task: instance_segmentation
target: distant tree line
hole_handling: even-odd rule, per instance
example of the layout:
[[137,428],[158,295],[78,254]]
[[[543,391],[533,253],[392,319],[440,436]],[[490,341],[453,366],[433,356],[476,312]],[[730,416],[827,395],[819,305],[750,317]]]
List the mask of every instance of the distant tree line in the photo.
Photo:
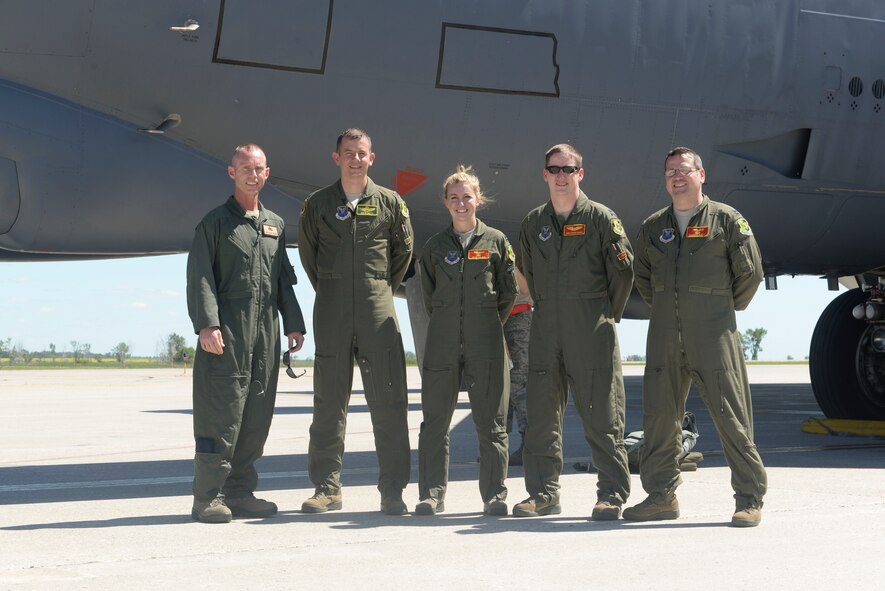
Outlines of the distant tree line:
[[[127,359],[131,358],[131,347],[128,343],[121,341],[106,353],[92,353],[92,344],[73,340],[69,342],[70,347],[59,351],[55,343],[50,343],[48,349],[40,351],[30,351],[24,348],[21,343],[13,343],[13,338],[0,339],[0,358],[10,364],[28,364],[36,362],[72,362],[78,364],[92,361],[101,363],[107,359],[125,366]],[[194,354],[194,347],[189,347],[184,337],[175,333],[171,333],[159,341],[157,348],[157,357],[168,364],[181,363],[186,357],[192,359]]]

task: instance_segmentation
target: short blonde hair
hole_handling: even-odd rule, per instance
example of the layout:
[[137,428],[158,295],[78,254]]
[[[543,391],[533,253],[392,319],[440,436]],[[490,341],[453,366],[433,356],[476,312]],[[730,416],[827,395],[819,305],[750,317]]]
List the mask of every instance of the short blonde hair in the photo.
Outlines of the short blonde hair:
[[235,161],[241,154],[256,153],[260,153],[265,156],[266,160],[266,154],[262,148],[258,145],[254,143],[248,143],[244,144],[238,145],[235,149],[231,159],[231,165],[233,166]]

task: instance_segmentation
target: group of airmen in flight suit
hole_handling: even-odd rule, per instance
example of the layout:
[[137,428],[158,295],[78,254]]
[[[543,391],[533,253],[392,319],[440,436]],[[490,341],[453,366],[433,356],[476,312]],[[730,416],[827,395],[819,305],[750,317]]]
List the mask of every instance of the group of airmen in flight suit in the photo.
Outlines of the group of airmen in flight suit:
[[[547,150],[543,172],[550,199],[525,217],[519,234],[519,266],[534,305],[528,346],[527,423],[521,444],[528,498],[512,507],[512,516],[529,517],[561,513],[559,477],[563,468],[562,419],[571,392],[598,472],[597,497],[590,519],[651,521],[677,518],[681,421],[690,384],[695,382],[712,416],[730,466],[736,506],[731,525],[741,527],[759,525],[767,474],[754,444],[751,399],[734,311],[747,307],[762,279],[761,257],[747,220],[729,206],[710,200],[702,191],[705,175],[700,156],[686,147],[669,151],[663,169],[672,204],[643,221],[635,253],[620,220],[610,208],[590,200],[579,187],[584,175],[581,154],[571,145],[561,143]],[[375,184],[367,175],[375,157],[369,135],[354,127],[342,132],[332,155],[341,179],[306,199],[299,227],[299,255],[316,293],[314,403],[308,454],[309,475],[316,490],[300,507],[305,514],[339,510],[343,507],[341,475],[348,402],[351,394],[354,360],[360,368],[372,421],[379,466],[380,511],[393,516],[408,512],[402,494],[411,476],[405,358],[392,298],[408,268],[414,250],[408,207],[397,193]],[[234,196],[200,222],[188,260],[188,308],[200,341],[194,369],[195,465],[193,519],[205,522],[229,522],[232,516],[264,517],[276,514],[277,505],[254,496],[257,480],[254,463],[261,455],[273,412],[280,353],[278,314],[293,353],[301,348],[306,328],[292,288],[296,278],[286,253],[283,220],[262,206],[257,195],[270,173],[262,149],[250,143],[237,148],[228,171],[235,184]],[[449,460],[449,430],[461,386],[466,385],[479,442],[479,488],[485,514],[507,516],[509,357],[503,330],[519,291],[516,254],[504,234],[478,220],[476,210],[489,201],[471,168],[460,165],[443,185],[443,200],[452,222],[427,242],[416,265],[429,321],[422,373],[418,516],[444,512]],[[625,510],[631,484],[624,441],[625,396],[616,329],[635,281],[638,292],[651,308],[643,397],[645,444],[639,466],[646,500]]]

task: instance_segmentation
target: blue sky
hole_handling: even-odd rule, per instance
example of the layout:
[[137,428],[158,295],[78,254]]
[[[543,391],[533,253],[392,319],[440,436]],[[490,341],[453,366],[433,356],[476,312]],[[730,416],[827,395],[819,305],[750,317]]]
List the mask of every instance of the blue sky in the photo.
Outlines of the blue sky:
[[[0,263],[0,339],[12,338],[12,343],[33,351],[45,350],[54,342],[57,351],[70,351],[72,341],[90,344],[92,353],[108,353],[118,342],[126,342],[135,356],[155,355],[160,342],[169,334],[175,332],[196,344],[186,308],[185,285],[186,254],[166,256],[104,261],[50,263]],[[739,329],[764,327],[768,330],[760,357],[765,360],[804,359],[807,355],[811,335],[820,312],[838,293],[827,291],[825,280],[814,277],[778,277],[778,291],[760,290],[748,310],[738,314]],[[644,354],[647,321],[624,320],[618,328],[622,355]],[[296,293],[304,311],[310,334],[314,293],[301,268],[296,250],[290,248],[289,255],[300,278]],[[405,301],[397,299],[396,304],[407,350],[414,350]],[[309,333],[301,356],[313,356],[313,338]]]

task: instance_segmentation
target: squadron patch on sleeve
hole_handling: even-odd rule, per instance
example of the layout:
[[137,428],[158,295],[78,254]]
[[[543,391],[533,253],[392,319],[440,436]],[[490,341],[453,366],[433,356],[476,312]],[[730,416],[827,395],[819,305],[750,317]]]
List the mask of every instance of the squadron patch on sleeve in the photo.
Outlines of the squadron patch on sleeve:
[[402,216],[405,220],[409,218],[409,211],[407,206],[404,200],[400,199],[400,207]]
[[752,231],[748,222],[745,218],[741,217],[736,222],[740,233],[744,235],[753,235]]
[[619,218],[613,218],[611,221],[611,226],[613,233],[619,236],[624,237],[625,233],[622,222]]
[[515,256],[515,252],[513,248],[509,242],[506,243],[507,249],[507,256],[510,260],[514,260],[514,262],[516,258]]

